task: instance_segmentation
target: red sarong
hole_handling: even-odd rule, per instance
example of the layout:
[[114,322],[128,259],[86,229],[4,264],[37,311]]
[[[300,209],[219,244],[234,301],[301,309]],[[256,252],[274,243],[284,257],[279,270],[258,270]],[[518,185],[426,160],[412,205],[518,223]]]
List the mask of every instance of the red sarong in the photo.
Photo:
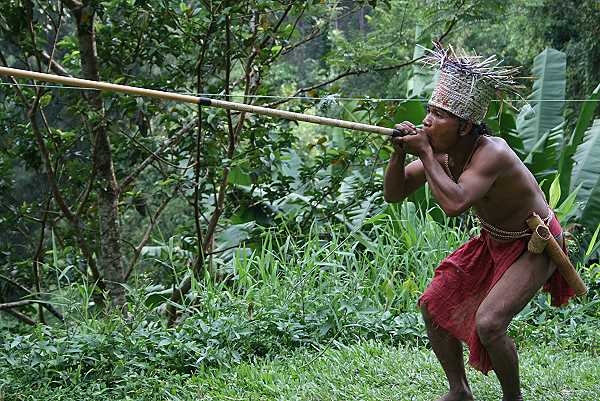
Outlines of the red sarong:
[[[527,249],[528,237],[505,242],[497,241],[485,230],[481,230],[480,236],[473,238],[444,259],[437,268],[432,281],[418,301],[419,305],[425,304],[434,323],[468,345],[469,353],[469,364],[486,374],[492,368],[489,356],[478,337],[475,324],[475,316],[479,306],[493,287],[507,270]],[[552,305],[557,306],[565,304],[574,294],[574,290],[570,288],[560,273],[556,270],[544,286],[544,290],[551,293]],[[555,216],[549,225],[551,233],[556,237],[562,230]]]

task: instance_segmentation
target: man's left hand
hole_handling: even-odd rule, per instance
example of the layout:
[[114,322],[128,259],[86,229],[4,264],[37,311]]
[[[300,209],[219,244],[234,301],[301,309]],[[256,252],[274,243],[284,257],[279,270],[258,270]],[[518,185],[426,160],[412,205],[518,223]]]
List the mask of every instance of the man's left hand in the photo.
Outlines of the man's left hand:
[[402,141],[404,145],[404,150],[408,153],[412,154],[416,156],[421,156],[427,153],[432,151],[431,145],[429,141],[429,138],[426,133],[422,130],[418,129],[415,134],[411,135],[407,135],[402,137]]

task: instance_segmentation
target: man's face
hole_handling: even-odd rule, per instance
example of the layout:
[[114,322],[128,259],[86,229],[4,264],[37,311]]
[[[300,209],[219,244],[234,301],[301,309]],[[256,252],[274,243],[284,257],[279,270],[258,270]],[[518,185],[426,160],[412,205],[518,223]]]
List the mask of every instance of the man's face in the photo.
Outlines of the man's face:
[[458,131],[460,126],[459,119],[453,115],[439,108],[432,106],[428,106],[426,115],[423,121],[423,129],[428,137],[434,153],[445,153],[456,144],[459,138],[459,134]]

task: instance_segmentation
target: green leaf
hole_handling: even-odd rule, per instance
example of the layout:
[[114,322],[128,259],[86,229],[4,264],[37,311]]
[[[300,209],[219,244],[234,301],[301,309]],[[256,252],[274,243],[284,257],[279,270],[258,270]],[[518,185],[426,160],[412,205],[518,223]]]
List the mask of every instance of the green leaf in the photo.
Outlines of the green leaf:
[[596,224],[600,223],[600,175],[595,183],[589,197],[585,203],[583,209],[581,216],[581,223],[586,226],[589,230],[593,230]]
[[228,177],[228,181],[233,184],[247,186],[252,184],[251,177],[239,166],[234,166],[231,170]]
[[592,121],[595,112],[600,102],[600,83],[594,90],[583,105],[574,130],[572,135],[569,141],[569,145],[576,147],[582,143],[586,129]]
[[600,220],[600,151],[600,119],[596,119],[591,127],[586,133],[582,144],[578,147],[574,157],[575,164],[571,181],[574,184],[580,184],[581,188],[576,199],[584,204],[581,216],[581,223],[591,229],[595,229],[596,225]]
[[564,147],[559,164],[559,170],[561,173],[561,187],[568,188],[573,185],[570,180],[573,167],[573,156],[577,148],[583,141],[586,129],[589,127],[593,120],[595,112],[600,102],[600,83],[588,98],[586,102],[584,102],[576,123],[576,126],[569,140],[568,145]]
[[52,93],[47,93],[41,97],[39,102],[41,107],[47,107],[50,103],[52,99]]
[[51,234],[52,245],[53,265],[56,269],[58,266],[58,250],[55,237],[54,230],[55,229],[52,229]]
[[272,47],[271,48],[271,54],[274,55],[278,54],[282,49],[282,46],[280,45],[276,45]]
[[562,225],[566,224],[568,219],[575,211],[574,209],[576,196],[579,191],[581,187],[581,184],[575,188],[561,204],[558,208],[555,209],[555,213],[559,221]]
[[503,99],[497,102],[491,102],[488,109],[485,122],[494,133],[506,140],[509,145],[518,155],[523,153],[523,144],[521,139],[515,131],[516,129],[516,116],[513,111],[512,106]]
[[559,201],[561,197],[560,176],[560,174],[558,173],[552,183],[550,189],[550,201],[549,206],[553,209],[555,208]]
[[552,175],[556,174],[558,160],[564,134],[564,121],[562,123],[543,134],[532,148],[530,152],[525,159],[524,162],[537,179],[539,181]]
[[545,133],[563,122],[562,111],[564,104],[566,81],[566,54],[557,50],[548,47],[534,59],[533,73],[537,78],[534,84],[532,93],[528,98],[529,103],[532,107],[533,111],[523,108],[517,119],[517,130],[523,140],[525,149],[530,152],[534,146]]
[[600,243],[596,244],[598,236],[600,232],[600,225],[599,223],[593,235],[587,250],[585,253],[585,257],[588,258]]
[[[433,73],[431,70],[423,68],[419,65],[413,65],[411,78],[407,81],[407,97],[420,97],[424,91],[427,84],[432,81]],[[416,59],[424,55],[425,49],[424,47],[418,44],[422,44],[426,45],[430,43],[431,39],[431,35],[429,33],[423,34],[423,29],[418,23],[415,28],[415,41],[417,44],[414,48],[413,55],[413,59]]]
[[425,109],[421,101],[416,99],[414,100],[410,100],[404,101],[399,104],[394,114],[394,123],[399,123],[403,121],[409,121],[415,124],[421,124],[426,114]]
[[150,307],[148,308],[153,308],[163,303],[168,302],[172,294],[172,289],[168,288],[160,291],[152,292],[147,294],[144,302],[145,306]]
[[221,232],[217,235],[217,239],[218,245],[215,250],[222,250],[233,246],[237,246],[244,241],[250,239],[252,232],[256,226],[256,222],[252,221],[247,223],[231,225],[225,230]]

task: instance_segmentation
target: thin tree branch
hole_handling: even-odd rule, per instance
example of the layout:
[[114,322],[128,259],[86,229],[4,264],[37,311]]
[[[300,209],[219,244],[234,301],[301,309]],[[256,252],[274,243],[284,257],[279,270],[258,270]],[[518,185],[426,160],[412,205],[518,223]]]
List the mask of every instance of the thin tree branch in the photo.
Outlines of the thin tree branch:
[[[45,60],[48,65],[48,69],[55,73],[55,74],[60,75],[71,77],[72,77],[72,73],[71,75],[63,66],[53,59],[53,52],[52,55],[48,54],[45,50],[42,50],[40,54],[41,57]],[[53,51],[54,53],[54,48]]]
[[1,311],[11,315],[17,319],[29,325],[34,326],[38,323],[36,322],[27,316],[21,313],[11,309],[5,309]]
[[[400,63],[391,65],[372,68],[350,69],[326,81],[306,87],[298,89],[295,93],[288,98],[279,100],[265,105],[265,107],[273,107],[286,103],[291,99],[301,94],[330,84],[348,76],[361,75],[366,73],[381,72],[406,67],[419,61],[424,57],[419,57],[414,59]],[[441,42],[447,36],[448,36],[458,21],[458,18],[455,16],[445,31],[437,40]]]
[[[37,120],[34,115],[35,111],[39,106],[39,96],[37,96],[28,114],[30,118],[32,129],[35,135],[42,157],[45,166],[47,171],[47,175],[54,198],[64,215],[74,228],[77,234],[78,243],[83,253],[87,260],[93,275],[94,280],[99,282],[98,287],[105,290],[105,284],[98,270],[94,258],[85,241],[82,231],[84,227],[78,215],[74,214],[67,205],[57,185],[53,169],[50,160],[49,154],[44,141],[37,124]],[[47,125],[47,121],[43,118],[46,129],[49,130],[49,126]]]
[[44,140],[40,132],[35,114],[38,110],[40,97],[37,95],[28,113],[29,118],[31,122],[31,126],[38,145],[44,166],[46,170],[46,174],[54,197],[59,207],[65,216],[71,223],[75,224],[77,219],[76,217],[67,205],[57,184],[53,167],[50,160],[49,153]]
[[132,184],[137,178],[151,163],[151,162],[155,160],[155,154],[158,155],[165,151],[169,147],[176,144],[183,138],[184,134],[188,133],[196,124],[196,120],[191,120],[186,124],[176,133],[170,138],[162,144],[160,148],[155,152],[154,152],[135,168],[133,172],[131,173],[121,182],[120,187],[125,188]]
[[179,169],[185,169],[188,167],[181,167],[165,159],[155,152],[150,149],[142,143],[137,140],[134,136],[127,135],[125,132],[119,131],[119,133],[127,138],[140,148],[146,152],[150,154],[149,158],[166,164],[174,168]]
[[258,47],[259,51],[267,45],[267,44],[273,37],[276,34],[280,27],[283,22],[292,8],[294,4],[292,1],[286,8],[274,27],[270,35],[267,35],[261,42]]
[[326,86],[345,77],[373,72],[378,72],[401,68],[411,65],[423,58],[421,57],[394,65],[372,68],[350,69],[326,81],[306,87],[298,89],[297,91],[288,98],[282,99],[265,105],[265,107],[274,107],[278,105],[286,103],[295,97],[303,93]]
[[[197,248],[198,254],[193,273],[197,275],[200,267],[204,264],[204,258],[202,246],[202,231],[200,226],[199,215],[200,206],[199,201],[200,172],[201,168],[201,149],[204,140],[202,126],[202,107],[198,103],[197,114],[197,129],[194,172],[194,221],[197,238]],[[191,289],[191,276],[186,279],[177,287],[176,283],[173,284],[173,291],[170,298],[171,302],[167,307],[168,325],[173,327],[177,318],[177,310],[175,305],[179,303],[185,294]],[[202,89],[203,76],[202,69],[204,65],[204,58],[210,42],[209,40],[213,33],[215,21],[214,18],[218,13],[211,13],[211,20],[207,30],[202,41],[202,47],[196,63],[196,79],[197,91],[200,93]],[[225,5],[224,1],[220,6]]]
[[[308,36],[298,42],[291,45],[285,47],[282,51],[282,55],[288,54],[296,48],[320,36],[328,31],[321,29],[329,26],[331,22],[327,22],[323,27],[318,27],[311,32]],[[355,13],[360,10],[364,6],[356,6],[356,7],[343,14],[339,16],[339,20],[345,18]]]
[[[225,191],[228,181],[228,177],[230,170],[229,166],[225,166],[223,170],[223,175],[215,204],[215,210],[214,210],[207,228],[206,233],[202,247],[203,252],[207,252],[209,245],[212,241],[217,223],[222,213]],[[236,128],[234,129],[230,112],[227,109],[228,146],[226,159],[231,160],[235,149],[236,137],[240,121],[243,121],[245,114],[240,115]],[[230,74],[231,47],[230,36],[230,20],[228,16],[226,24],[226,52],[225,93],[229,96]],[[249,78],[247,73],[246,88],[248,88]],[[262,44],[266,44],[267,40],[263,40]],[[285,14],[290,10],[288,6]]]
[[44,50],[41,55],[47,60],[48,64],[48,68],[46,72],[49,73],[51,69],[56,72],[56,70],[63,72],[64,68],[54,61],[54,55],[59,36],[61,25],[62,27],[62,18],[64,7],[64,3],[61,1],[59,10],[58,21],[56,25],[53,20],[50,16],[49,18],[53,25],[55,29],[55,35],[50,55],[46,56],[46,52]]
[[[17,288],[25,292],[29,295],[34,294],[31,290],[6,275],[0,274],[0,279],[4,280]],[[45,302],[40,304],[61,321],[64,321],[63,315],[50,304]]]
[[165,199],[155,212],[153,217],[150,217],[150,223],[147,227],[143,236],[143,237],[139,243],[134,249],[134,255],[127,272],[124,278],[124,282],[127,282],[130,276],[133,271],[141,253],[142,248],[145,246],[149,239],[152,231],[157,223],[160,216],[166,207],[170,202],[177,194],[177,189],[175,189],[172,195]]
[[16,308],[32,304],[39,303],[43,303],[43,301],[37,300],[22,300],[18,301],[4,303],[0,303],[0,310],[2,310]]
[[[38,49],[37,43],[37,39],[35,33],[33,25],[33,4],[31,0],[23,2],[24,6],[25,13],[27,20],[27,24],[29,31],[32,43],[34,59],[35,57],[37,64],[37,70],[42,73],[42,64]],[[36,91],[40,91],[40,89],[36,87]]]
[[[36,292],[36,296],[40,296],[41,292],[41,281],[40,266],[42,263],[43,253],[43,247],[45,236],[46,225],[48,217],[47,211],[50,207],[51,197],[48,197],[45,210],[43,214],[40,231],[40,236],[35,254],[34,255],[32,263],[33,276],[34,280],[34,287]],[[45,319],[43,313],[42,305],[38,305],[38,320],[45,324]]]

